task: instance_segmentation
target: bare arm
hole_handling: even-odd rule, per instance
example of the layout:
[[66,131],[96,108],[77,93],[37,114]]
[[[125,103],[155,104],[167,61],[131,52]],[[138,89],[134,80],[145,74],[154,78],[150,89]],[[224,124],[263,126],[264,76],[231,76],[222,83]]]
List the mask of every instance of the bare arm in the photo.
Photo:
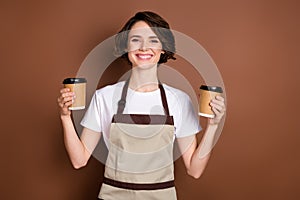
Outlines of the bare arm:
[[[207,164],[210,157],[211,152],[207,152],[206,156],[201,157],[198,155],[202,154],[203,148],[207,147],[212,145],[213,141],[213,137],[209,137],[209,138],[206,136],[213,136],[216,129],[217,128],[213,126],[209,126],[206,130],[205,134],[199,145],[197,144],[197,140],[196,135],[188,136],[190,137],[180,138],[178,139],[178,143],[179,147],[183,153],[182,156],[185,165],[187,170],[187,173],[191,176],[195,178],[199,178],[202,174]],[[205,145],[203,144],[206,143]]]
[[195,178],[199,178],[202,174],[207,164],[210,157],[212,148],[213,148],[215,135],[220,121],[224,114],[225,110],[224,98],[216,96],[216,99],[212,100],[211,105],[214,112],[216,116],[214,119],[210,119],[206,130],[199,145],[198,146],[196,135],[191,136],[183,138],[178,138],[178,144],[181,151],[183,153],[182,156],[188,174]]
[[84,128],[81,134],[81,137],[79,138],[74,127],[73,122],[71,118],[71,112],[68,108],[72,103],[73,97],[74,99],[74,95],[71,91],[70,93],[68,88],[61,89],[61,95],[58,99],[58,103],[60,108],[60,116],[62,123],[64,135],[64,140],[65,146],[71,161],[74,168],[78,169],[86,165],[101,136],[101,133],[96,132],[86,128]]

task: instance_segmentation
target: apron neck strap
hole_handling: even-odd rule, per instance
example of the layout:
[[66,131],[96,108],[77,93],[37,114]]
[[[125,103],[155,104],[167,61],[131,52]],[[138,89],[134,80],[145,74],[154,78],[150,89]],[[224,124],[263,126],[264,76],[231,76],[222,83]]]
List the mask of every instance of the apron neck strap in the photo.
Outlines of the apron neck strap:
[[125,82],[125,83],[123,87],[121,98],[118,103],[118,108],[117,112],[118,114],[122,114],[124,110],[126,102],[126,99],[129,82],[129,80],[128,78]]
[[[126,98],[129,85],[129,79],[127,79],[123,87],[121,98],[118,103],[118,108],[117,112],[118,114],[122,114],[124,110],[126,103]],[[165,113],[165,114],[169,116],[169,110],[166,96],[164,88],[159,80],[159,86],[161,97],[162,103]]]
[[169,116],[170,114],[169,115],[169,110],[166,96],[164,88],[160,81],[159,82],[159,86],[161,97],[163,107],[166,115]]

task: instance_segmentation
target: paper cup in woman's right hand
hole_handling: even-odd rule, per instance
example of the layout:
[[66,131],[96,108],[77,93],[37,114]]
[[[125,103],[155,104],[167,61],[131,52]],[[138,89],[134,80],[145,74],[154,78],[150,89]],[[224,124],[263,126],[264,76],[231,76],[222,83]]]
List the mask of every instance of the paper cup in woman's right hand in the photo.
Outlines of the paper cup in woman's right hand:
[[199,108],[199,113],[197,113],[201,116],[209,118],[214,118],[214,112],[212,111],[212,107],[209,105],[212,99],[214,99],[217,95],[221,95],[223,92],[222,88],[217,86],[213,86],[201,85],[200,89]]
[[68,78],[63,81],[63,83],[65,88],[69,88],[71,92],[74,92],[76,97],[74,100],[73,104],[69,107],[69,110],[78,110],[85,109],[86,93],[86,79],[84,78]]

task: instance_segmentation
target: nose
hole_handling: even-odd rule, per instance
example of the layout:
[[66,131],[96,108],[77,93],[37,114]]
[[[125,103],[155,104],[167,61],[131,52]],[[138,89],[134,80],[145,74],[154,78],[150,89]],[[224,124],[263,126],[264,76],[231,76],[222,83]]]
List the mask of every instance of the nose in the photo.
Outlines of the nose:
[[143,41],[142,43],[141,41],[140,50],[144,51],[148,49],[148,46],[146,41]]

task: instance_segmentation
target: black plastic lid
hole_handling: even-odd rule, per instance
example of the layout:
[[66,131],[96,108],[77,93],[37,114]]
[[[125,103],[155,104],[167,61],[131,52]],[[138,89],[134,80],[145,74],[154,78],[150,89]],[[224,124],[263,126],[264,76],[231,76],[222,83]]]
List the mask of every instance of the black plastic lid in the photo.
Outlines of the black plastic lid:
[[214,92],[223,93],[223,92],[222,88],[217,86],[212,86],[202,85],[201,84],[200,89],[205,90],[211,91]]
[[65,80],[64,78],[63,84],[71,84],[82,83],[86,83],[87,82],[85,78],[66,78]]

